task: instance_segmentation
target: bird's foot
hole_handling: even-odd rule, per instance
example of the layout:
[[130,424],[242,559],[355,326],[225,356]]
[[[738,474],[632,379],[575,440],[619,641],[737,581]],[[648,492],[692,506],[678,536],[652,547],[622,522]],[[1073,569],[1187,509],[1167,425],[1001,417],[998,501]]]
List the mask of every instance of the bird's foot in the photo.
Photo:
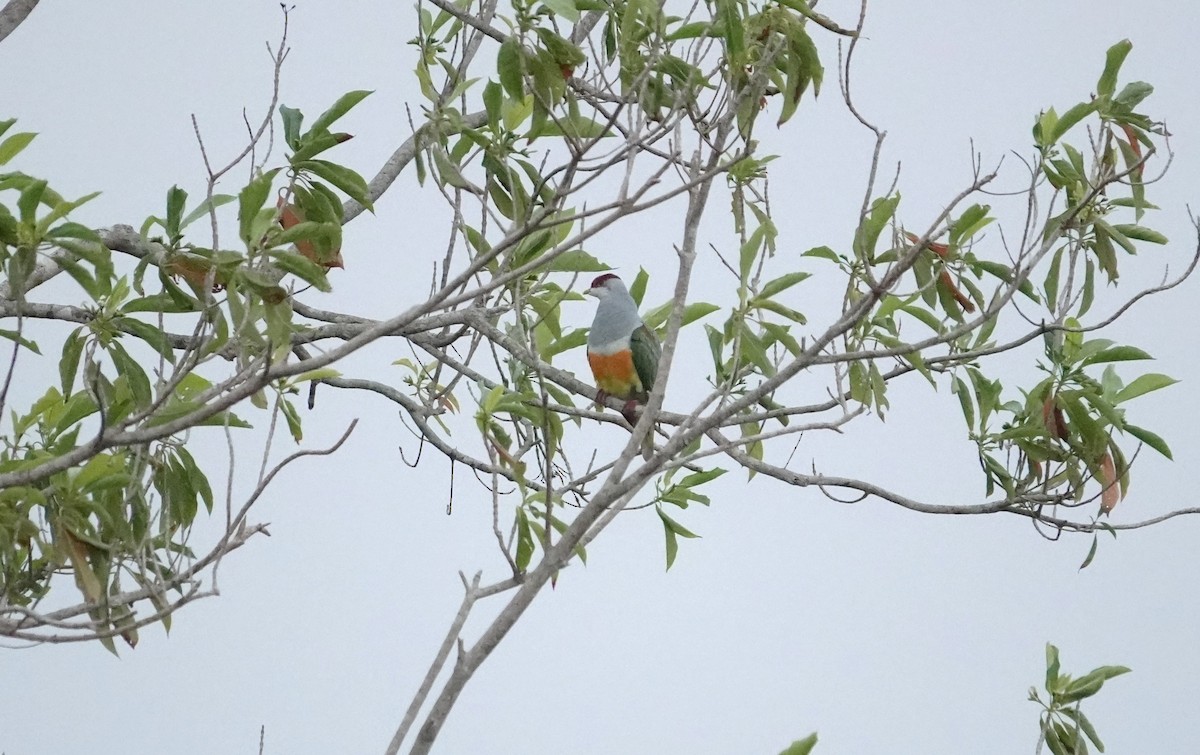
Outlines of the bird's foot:
[[598,389],[596,395],[595,402],[598,407],[604,408],[608,397],[608,395],[603,389]]

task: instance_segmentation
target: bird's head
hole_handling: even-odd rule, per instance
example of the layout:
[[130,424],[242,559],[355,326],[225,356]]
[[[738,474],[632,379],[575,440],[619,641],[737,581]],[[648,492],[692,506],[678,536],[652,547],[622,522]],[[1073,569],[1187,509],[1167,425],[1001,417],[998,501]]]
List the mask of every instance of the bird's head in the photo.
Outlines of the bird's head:
[[591,286],[586,292],[586,294],[602,300],[608,296],[612,291],[624,289],[624,284],[619,277],[611,273],[607,273],[597,277],[592,281]]

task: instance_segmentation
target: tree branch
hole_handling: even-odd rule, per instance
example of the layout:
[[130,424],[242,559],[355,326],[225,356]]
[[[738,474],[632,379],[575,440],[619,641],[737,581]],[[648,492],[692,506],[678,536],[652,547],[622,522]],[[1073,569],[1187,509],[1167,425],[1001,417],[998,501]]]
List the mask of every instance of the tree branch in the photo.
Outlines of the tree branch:
[[21,24],[37,5],[40,0],[10,0],[0,11],[0,43],[6,38]]

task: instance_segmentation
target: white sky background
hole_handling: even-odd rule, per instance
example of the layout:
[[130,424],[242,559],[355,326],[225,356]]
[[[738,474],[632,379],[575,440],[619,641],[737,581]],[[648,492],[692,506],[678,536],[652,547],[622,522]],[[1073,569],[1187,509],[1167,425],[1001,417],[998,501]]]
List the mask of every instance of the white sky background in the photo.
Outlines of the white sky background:
[[[733,472],[712,488],[712,508],[691,508],[676,517],[704,539],[683,542],[675,568],[664,574],[661,526],[651,510],[626,514],[536,602],[468,686],[439,738],[445,753],[772,753],[816,729],[819,753],[1031,753],[1038,711],[1025,692],[1043,678],[1045,641],[1062,647],[1065,671],[1081,673],[1103,663],[1133,667],[1084,706],[1112,753],[1189,752],[1199,740],[1195,521],[1185,518],[1104,541],[1094,565],[1078,572],[1091,538],[1047,542],[1018,517],[933,517],[874,502],[842,507],[816,493]],[[415,445],[385,401],[323,389],[305,420],[307,445],[326,446],[353,416],[363,419],[349,444],[333,459],[301,461],[271,488],[251,519],[271,522],[272,538],[255,540],[222,564],[219,596],[178,613],[171,635],[145,628],[138,648],[115,659],[98,645],[47,646],[0,653],[0,749],[9,755],[91,752],[255,753],[265,724],[267,754],[383,751],[460,601],[459,569],[503,577],[490,529],[490,506],[469,473],[459,469],[453,515],[446,516],[448,463],[430,453],[415,471],[401,464],[395,447]],[[1126,36],[1135,43],[1121,80],[1149,80],[1157,90],[1142,110],[1168,121],[1176,163],[1152,195],[1162,209],[1145,220],[1172,238],[1171,246],[1120,259],[1125,293],[1184,266],[1195,242],[1184,205],[1194,201],[1200,154],[1197,13],[1170,2],[879,3],[872,6],[853,84],[859,107],[888,132],[884,166],[902,162],[900,218],[920,228],[970,179],[970,137],[988,166],[1012,150],[1030,154],[1032,117],[1051,104],[1061,111],[1092,91],[1108,46]],[[203,174],[189,118],[195,112],[215,161],[234,154],[243,142],[242,108],[258,119],[269,95],[270,66],[263,42],[279,36],[277,2],[44,2],[0,50],[0,114],[41,135],[13,167],[45,178],[65,197],[105,191],[75,219],[96,226],[160,215],[171,184],[202,194]],[[333,155],[369,178],[409,132],[403,105],[420,106],[412,76],[414,15],[407,2],[299,2],[280,99],[313,117],[347,89],[377,90],[342,123],[357,136]],[[870,479],[932,503],[979,503],[984,493],[955,398],[914,382],[894,392],[887,424],[862,418],[847,437],[805,439],[795,464]],[[825,93],[781,132],[764,128],[765,152],[778,153],[771,192],[782,236],[780,261],[818,244],[849,248],[871,142],[837,99],[833,40],[814,29],[828,69]],[[1195,503],[1192,481],[1200,446],[1192,390],[1198,347],[1194,282],[1135,307],[1107,336],[1144,347],[1160,359],[1122,372],[1160,371],[1185,382],[1130,404],[1130,418],[1170,441],[1177,463],[1143,452],[1114,521],[1132,521]],[[334,294],[306,296],[310,304],[373,316],[395,314],[420,295],[446,238],[433,192],[418,193],[411,171],[345,233],[346,270],[333,272]],[[680,225],[678,202],[665,213],[601,236],[588,250],[630,275],[643,263],[654,273],[648,303],[667,297]],[[671,381],[666,407],[680,411],[702,386],[708,355],[695,327]],[[402,376],[386,363],[407,353],[384,343],[348,362],[346,373]],[[16,401],[39,395],[55,374],[57,357],[27,363]],[[729,249],[725,193],[716,190],[707,242]],[[727,281],[710,256],[701,263],[699,294],[720,291]],[[821,11],[851,26],[858,4],[829,1]],[[1009,154],[999,188],[1023,187],[1022,167]],[[591,320],[592,304],[574,304],[563,317],[578,326]],[[195,438],[219,460],[224,446],[216,432]],[[250,449],[238,462],[241,476],[258,469]],[[557,363],[586,374],[581,352]],[[1035,348],[1010,373],[1028,377]],[[623,441],[614,427],[584,429]],[[817,327],[823,314],[796,300]]]

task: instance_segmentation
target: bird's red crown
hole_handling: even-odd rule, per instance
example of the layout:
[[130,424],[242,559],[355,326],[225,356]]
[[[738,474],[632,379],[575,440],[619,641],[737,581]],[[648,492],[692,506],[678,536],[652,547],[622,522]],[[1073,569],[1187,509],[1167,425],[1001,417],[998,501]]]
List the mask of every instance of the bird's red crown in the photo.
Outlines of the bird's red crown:
[[611,279],[618,279],[617,275],[610,273],[606,273],[595,278],[591,284],[591,288],[596,288],[601,286]]

